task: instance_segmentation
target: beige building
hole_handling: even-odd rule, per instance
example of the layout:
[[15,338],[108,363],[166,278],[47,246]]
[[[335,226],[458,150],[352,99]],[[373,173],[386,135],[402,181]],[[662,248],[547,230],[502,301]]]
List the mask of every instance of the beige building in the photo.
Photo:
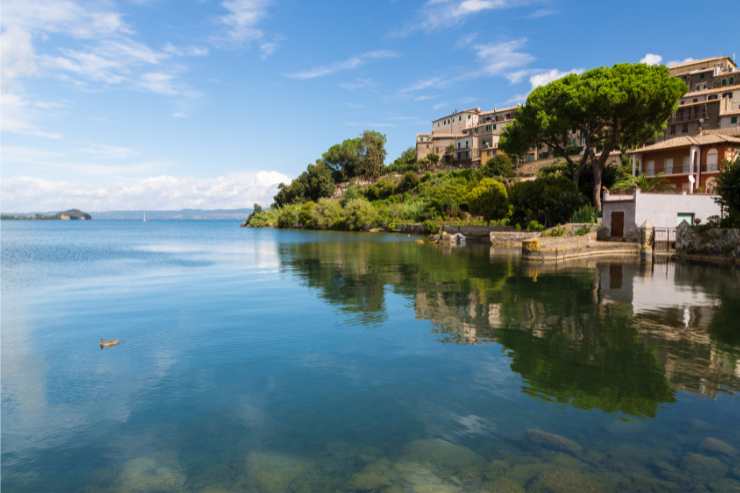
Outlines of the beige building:
[[[456,159],[459,140],[465,138],[464,131],[477,125],[480,112],[480,108],[472,108],[460,111],[456,111],[443,117],[437,119],[432,122],[432,132],[417,134],[416,141],[416,148],[417,160],[423,159],[430,154],[435,154],[442,159],[451,147],[455,150],[453,155]],[[470,141],[467,146],[471,146]]]
[[669,67],[671,74],[682,79],[688,85],[689,91],[681,97],[679,108],[669,121],[663,139],[670,139],[678,136],[695,135],[707,130],[724,129],[740,132],[740,71],[731,57],[714,57],[707,59],[687,62]]

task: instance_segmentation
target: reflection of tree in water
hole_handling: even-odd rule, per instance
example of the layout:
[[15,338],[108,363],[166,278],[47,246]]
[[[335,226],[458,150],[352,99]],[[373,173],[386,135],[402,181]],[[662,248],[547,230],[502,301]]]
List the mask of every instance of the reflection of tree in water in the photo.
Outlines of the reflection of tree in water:
[[[555,267],[524,265],[510,258],[490,257],[469,249],[457,250],[443,254],[434,247],[417,245],[409,242],[350,241],[283,245],[280,252],[283,265],[293,270],[311,286],[319,289],[323,298],[347,311],[361,314],[366,322],[379,322],[385,318],[384,287],[414,300],[417,318],[431,320],[442,341],[468,344],[494,340],[507,348],[513,370],[521,374],[526,382],[524,391],[532,395],[581,407],[652,416],[660,403],[674,401],[673,386],[701,392],[691,385],[679,385],[690,377],[700,379],[711,364],[703,358],[691,357],[699,348],[676,343],[680,318],[668,311],[639,314],[633,311],[630,283],[635,276],[647,274],[606,267],[613,280],[604,271],[604,267],[591,264],[586,268],[559,270]],[[736,334],[726,328],[740,305],[729,282],[728,289],[736,297],[726,297],[715,315],[713,307],[702,314],[708,327],[706,344],[700,349],[715,348],[718,342],[733,345]],[[646,331],[645,325],[651,318],[661,321],[661,330]],[[682,367],[681,378],[673,369],[676,359],[693,362]],[[700,291],[717,279],[709,275],[695,289]],[[738,378],[731,372],[725,376],[737,388]],[[610,291],[615,294],[616,301],[604,303]],[[697,274],[684,272],[692,281]],[[732,354],[737,355],[737,346],[732,346]]]

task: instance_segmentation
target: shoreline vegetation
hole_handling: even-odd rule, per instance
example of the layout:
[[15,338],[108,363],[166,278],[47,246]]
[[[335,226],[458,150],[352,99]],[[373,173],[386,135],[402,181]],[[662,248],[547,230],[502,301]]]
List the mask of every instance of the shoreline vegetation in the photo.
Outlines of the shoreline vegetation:
[[[243,226],[364,231],[380,230],[397,231],[414,224],[427,232],[437,231],[442,224],[509,226],[518,230],[539,231],[569,222],[597,222],[601,207],[600,197],[603,187],[635,184],[623,152],[649,142],[663,130],[687,89],[683,81],[672,76],[666,67],[641,64],[619,64],[569,75],[533,90],[525,103],[515,111],[513,122],[503,130],[495,155],[481,166],[471,167],[469,162],[457,162],[452,145],[441,156],[432,153],[417,161],[415,148],[409,148],[389,166],[385,165],[385,135],[368,129],[361,135],[331,147],[290,184],[281,184],[269,210],[256,207]],[[546,146],[559,161],[531,177],[519,176],[516,166],[533,146]],[[621,151],[620,165],[608,165],[612,151]]]
[[[541,231],[569,222],[596,223],[599,213],[590,203],[591,175],[587,170],[577,173],[574,166],[559,162],[544,168],[534,177],[525,177],[519,174],[513,160],[502,152],[480,167],[471,167],[432,155],[418,162],[413,148],[408,149],[390,165],[383,165],[385,136],[376,132],[367,131],[362,135],[333,146],[289,184],[281,184],[270,208],[262,208],[257,204],[241,226],[322,230],[375,231],[427,234],[438,232],[442,226],[496,226],[514,230]],[[608,168],[602,180],[610,185],[626,178],[630,171],[627,166]]]

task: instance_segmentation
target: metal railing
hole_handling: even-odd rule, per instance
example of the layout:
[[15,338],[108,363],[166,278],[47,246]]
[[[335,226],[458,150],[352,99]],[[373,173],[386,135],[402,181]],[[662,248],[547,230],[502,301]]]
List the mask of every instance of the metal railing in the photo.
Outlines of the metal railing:
[[676,236],[676,228],[672,227],[653,227],[653,251],[664,251],[669,252],[675,250]]

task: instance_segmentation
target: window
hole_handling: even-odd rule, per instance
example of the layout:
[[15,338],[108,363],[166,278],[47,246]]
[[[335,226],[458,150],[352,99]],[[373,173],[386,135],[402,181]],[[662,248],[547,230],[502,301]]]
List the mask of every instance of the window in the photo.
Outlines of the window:
[[731,124],[737,124],[738,119],[737,116],[732,116],[730,120]]
[[654,176],[655,172],[655,164],[653,160],[649,160],[648,162],[647,160],[647,168],[646,175],[649,176]]
[[718,150],[713,148],[708,151],[706,157],[706,167],[707,171],[717,171],[718,157]]
[[667,174],[672,174],[673,172],[673,159],[671,158],[666,158],[664,161],[664,173]]
[[676,127],[675,125],[671,125],[670,128],[670,134],[673,135],[676,133]]
[[688,124],[683,124],[682,127],[682,133],[688,133]]
[[682,172],[686,174],[690,173],[690,156],[684,156],[682,166]]
[[495,123],[493,126],[492,124],[492,129],[495,130],[496,130],[497,125]]
[[458,121],[461,121],[461,116],[459,116],[458,119]]

